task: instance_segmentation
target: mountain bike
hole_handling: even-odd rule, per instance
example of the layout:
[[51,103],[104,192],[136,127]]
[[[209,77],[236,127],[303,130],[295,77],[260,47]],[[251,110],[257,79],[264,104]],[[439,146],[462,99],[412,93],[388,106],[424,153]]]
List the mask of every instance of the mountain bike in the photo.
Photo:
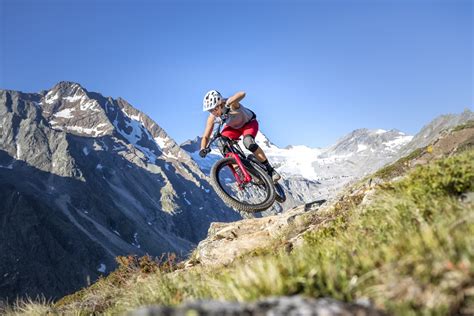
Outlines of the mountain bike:
[[264,167],[253,154],[245,155],[238,143],[240,139],[231,139],[220,134],[226,119],[222,119],[219,124],[205,150],[207,155],[210,151],[210,145],[216,141],[219,142],[218,147],[224,158],[217,161],[211,169],[211,182],[218,196],[228,205],[238,210],[245,212],[257,212],[262,211],[271,207],[275,201],[282,203],[287,199],[284,191],[280,184],[274,183],[266,171]]

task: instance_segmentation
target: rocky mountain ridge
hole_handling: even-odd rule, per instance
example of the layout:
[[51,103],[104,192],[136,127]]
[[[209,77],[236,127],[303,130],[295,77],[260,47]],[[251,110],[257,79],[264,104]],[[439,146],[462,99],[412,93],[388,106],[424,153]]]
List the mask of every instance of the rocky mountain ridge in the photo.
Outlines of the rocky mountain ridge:
[[239,214],[224,205],[211,188],[210,183],[190,157],[154,122],[122,99],[115,99],[91,92],[73,82],[61,82],[50,90],[39,93],[24,93],[0,89],[0,200],[4,201],[0,213],[1,232],[0,255],[0,274],[4,277],[0,285],[0,298],[42,294],[48,297],[57,297],[77,289],[115,269],[115,256],[133,253],[142,255],[146,253],[158,256],[172,252],[184,257],[204,237],[211,222],[218,221],[234,221],[241,218]]
[[409,143],[402,147],[397,156],[398,159],[408,154],[414,150],[428,145],[439,137],[440,133],[444,132],[453,127],[461,125],[471,120],[474,120],[474,112],[467,107],[462,113],[458,114],[449,114],[441,115],[437,117],[429,123],[424,126],[413,138]]

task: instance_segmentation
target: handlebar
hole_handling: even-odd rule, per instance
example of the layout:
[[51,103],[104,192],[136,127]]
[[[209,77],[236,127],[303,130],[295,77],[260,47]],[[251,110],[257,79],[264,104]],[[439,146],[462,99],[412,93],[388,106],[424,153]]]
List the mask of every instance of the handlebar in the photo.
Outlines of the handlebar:
[[211,150],[210,147],[207,147],[204,149],[203,150],[206,156]]

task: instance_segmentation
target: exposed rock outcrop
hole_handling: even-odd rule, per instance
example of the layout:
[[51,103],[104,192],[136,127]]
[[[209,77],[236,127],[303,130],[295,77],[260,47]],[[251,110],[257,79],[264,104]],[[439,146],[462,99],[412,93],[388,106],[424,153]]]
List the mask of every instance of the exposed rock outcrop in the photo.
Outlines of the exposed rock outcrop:
[[305,214],[305,207],[301,206],[278,215],[269,216],[261,218],[247,219],[231,223],[220,223],[216,222],[212,223],[209,229],[207,238],[199,243],[187,265],[190,266],[198,263],[204,265],[227,265],[237,258],[249,252],[259,249],[264,249],[270,247],[282,232],[291,227],[291,234],[295,235],[307,228],[302,215]]

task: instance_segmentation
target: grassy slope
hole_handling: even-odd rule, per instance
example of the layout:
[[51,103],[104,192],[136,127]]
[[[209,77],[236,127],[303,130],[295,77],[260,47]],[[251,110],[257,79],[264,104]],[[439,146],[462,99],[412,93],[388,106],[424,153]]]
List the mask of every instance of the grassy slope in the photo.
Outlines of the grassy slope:
[[378,308],[398,314],[417,313],[442,314],[474,311],[474,268],[472,264],[474,257],[474,203],[463,198],[463,194],[474,191],[474,150],[469,149],[460,154],[417,167],[400,180],[379,185],[369,204],[357,198],[355,202],[339,203],[311,218],[312,223],[319,223],[318,228],[304,235],[305,244],[290,251],[279,250],[277,240],[274,248],[255,252],[238,260],[229,267],[209,268],[197,266],[191,269],[174,271],[170,265],[158,267],[148,259],[136,260],[123,258],[121,267],[105,279],[55,304],[19,304],[17,311],[23,309],[59,312],[95,312],[115,313],[129,310],[144,304],[178,304],[187,299],[210,298],[244,301],[251,301],[271,295],[303,294],[315,297],[328,296],[347,301],[363,298],[370,299]]

